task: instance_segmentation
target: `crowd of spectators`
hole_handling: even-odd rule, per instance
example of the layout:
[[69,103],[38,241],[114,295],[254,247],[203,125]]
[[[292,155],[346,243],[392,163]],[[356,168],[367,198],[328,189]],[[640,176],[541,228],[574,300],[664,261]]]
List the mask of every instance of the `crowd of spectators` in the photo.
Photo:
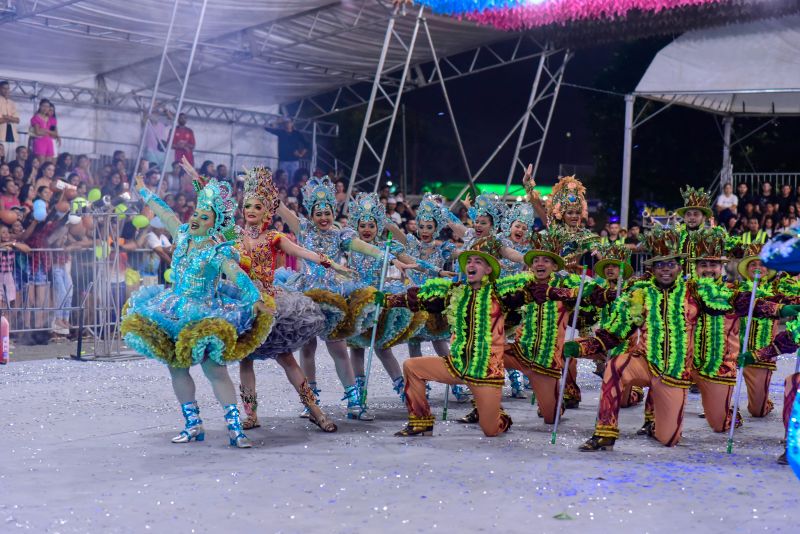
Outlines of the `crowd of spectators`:
[[800,185],[796,188],[789,184],[781,184],[777,192],[769,181],[763,181],[758,187],[758,191],[751,191],[747,183],[742,182],[737,185],[735,193],[731,183],[724,183],[721,195],[717,197],[714,208],[718,223],[726,228],[733,235],[741,235],[744,243],[764,243],[775,234],[787,229],[797,221],[800,210]]

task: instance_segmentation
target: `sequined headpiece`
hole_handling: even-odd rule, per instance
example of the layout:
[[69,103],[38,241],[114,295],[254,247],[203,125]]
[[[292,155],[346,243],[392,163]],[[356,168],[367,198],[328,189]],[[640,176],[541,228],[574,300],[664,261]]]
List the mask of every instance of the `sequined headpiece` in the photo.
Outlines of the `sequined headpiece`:
[[438,202],[439,196],[428,193],[426,193],[421,200],[416,213],[416,219],[418,223],[424,221],[435,221],[437,230],[441,230],[447,223],[443,211],[443,206]]
[[350,201],[348,207],[349,218],[348,219],[348,224],[357,231],[360,220],[372,220],[376,223],[378,230],[378,236],[383,233],[387,219],[385,209],[376,193],[358,193],[355,199]]
[[213,228],[208,231],[210,236],[222,235],[227,240],[234,239],[236,201],[232,193],[230,185],[226,182],[221,182],[212,178],[205,185],[197,194],[197,210],[213,211],[215,215],[215,220]]
[[524,259],[526,265],[530,266],[533,262],[534,258],[538,256],[543,256],[552,259],[557,265],[559,270],[564,269],[566,264],[564,258],[560,255],[570,237],[561,225],[551,225],[545,230],[531,234],[531,250],[526,253]]
[[707,192],[702,188],[696,189],[690,186],[688,186],[680,191],[684,201],[684,206],[676,210],[676,214],[681,217],[683,217],[687,210],[695,209],[700,211],[707,217],[711,217],[713,213],[710,207],[711,205],[711,197],[709,192]]
[[650,232],[640,235],[640,240],[644,248],[648,251],[652,257],[644,262],[650,264],[659,261],[683,258],[684,256],[681,252],[681,234],[679,230],[672,226],[661,225],[653,227]]
[[569,209],[574,208],[580,211],[583,218],[588,217],[587,205],[585,197],[586,189],[580,181],[574,176],[561,177],[553,187],[548,205],[548,215],[553,219],[562,220],[564,212]]
[[246,171],[244,183],[244,200],[255,199],[264,204],[266,211],[271,215],[275,213],[280,203],[278,191],[272,180],[272,175],[271,171],[264,167],[255,167]]
[[707,228],[701,228],[696,231],[691,233],[689,239],[691,239],[694,245],[695,253],[693,260],[698,261],[702,260],[723,261],[727,261],[726,253],[728,233],[721,227],[709,227]]
[[504,204],[498,195],[492,195],[482,194],[477,196],[468,211],[470,218],[473,222],[480,216],[491,216],[495,231],[500,229],[506,209]]
[[315,206],[319,205],[324,206],[329,206],[333,211],[336,205],[335,188],[331,180],[326,176],[320,178],[312,177],[302,189],[304,207],[310,216]]
[[511,208],[505,211],[501,224],[502,232],[507,235],[510,233],[511,227],[515,221],[519,221],[526,225],[527,225],[529,233],[533,228],[535,223],[536,215],[534,209],[528,202],[522,201],[518,201],[513,204]]

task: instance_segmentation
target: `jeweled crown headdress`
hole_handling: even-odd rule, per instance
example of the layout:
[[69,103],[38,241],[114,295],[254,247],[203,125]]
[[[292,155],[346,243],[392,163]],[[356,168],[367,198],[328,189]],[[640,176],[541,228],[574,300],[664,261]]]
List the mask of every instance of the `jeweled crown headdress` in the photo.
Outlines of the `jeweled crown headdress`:
[[232,192],[230,185],[226,182],[220,182],[212,177],[197,194],[197,210],[213,211],[215,215],[215,219],[214,226],[209,231],[209,236],[221,235],[227,240],[235,238],[235,212],[237,204]]
[[355,200],[351,200],[348,205],[348,212],[350,216],[348,219],[348,223],[352,228],[357,229],[360,221],[366,219],[371,219],[376,223],[378,230],[378,236],[383,233],[387,221],[385,209],[376,193],[357,193]]
[[575,176],[566,176],[561,178],[553,187],[548,205],[548,215],[557,220],[561,220],[565,211],[572,208],[579,210],[584,218],[588,215],[586,199],[585,200],[586,188]]
[[429,193],[426,193],[423,197],[417,209],[417,213],[416,218],[417,222],[428,221],[434,221],[436,224],[437,230],[441,230],[447,222],[443,213],[444,208],[438,201],[440,197]]
[[255,167],[245,171],[244,188],[244,200],[251,199],[255,199],[264,204],[266,211],[271,215],[275,213],[280,203],[278,191],[272,180],[272,174],[270,170],[264,167]]
[[508,235],[510,232],[512,224],[516,221],[520,221],[527,226],[529,231],[533,229],[535,223],[536,215],[534,209],[528,202],[522,201],[518,201],[513,204],[511,208],[507,209],[504,214],[501,224],[501,228],[504,234]]
[[488,216],[492,217],[494,229],[498,230],[501,226],[506,208],[502,201],[498,195],[481,194],[477,196],[468,211],[470,218],[473,222],[480,216]]
[[336,205],[335,188],[331,180],[326,176],[320,178],[312,177],[302,189],[304,206],[308,213],[311,214],[315,206],[320,205],[330,207],[333,211]]

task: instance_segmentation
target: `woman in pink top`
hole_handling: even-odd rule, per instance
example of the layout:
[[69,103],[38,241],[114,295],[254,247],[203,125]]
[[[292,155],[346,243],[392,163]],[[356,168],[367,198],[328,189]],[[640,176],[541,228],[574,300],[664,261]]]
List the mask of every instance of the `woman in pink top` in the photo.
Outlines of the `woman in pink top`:
[[31,118],[29,133],[31,137],[31,148],[34,156],[39,156],[43,158],[47,161],[53,161],[55,158],[55,141],[60,141],[54,109],[50,101],[46,99],[41,99],[37,113]]
[[19,193],[19,189],[12,179],[6,177],[0,185],[0,209],[4,210],[8,210],[14,207],[18,207],[21,205],[18,197]]

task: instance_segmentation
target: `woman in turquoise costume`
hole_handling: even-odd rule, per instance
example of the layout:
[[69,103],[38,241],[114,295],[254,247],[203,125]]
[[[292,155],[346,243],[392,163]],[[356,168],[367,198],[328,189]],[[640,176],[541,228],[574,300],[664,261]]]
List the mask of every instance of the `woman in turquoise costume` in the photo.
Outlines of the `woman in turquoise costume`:
[[149,286],[141,289],[131,297],[126,306],[122,324],[122,331],[126,344],[142,354],[167,364],[171,375],[173,388],[185,418],[185,429],[171,441],[178,443],[204,440],[205,434],[195,394],[195,384],[188,369],[199,363],[224,411],[231,445],[246,449],[252,446],[242,430],[234,386],[227,371],[226,364],[243,359],[266,340],[272,325],[272,311],[265,305],[257,288],[238,264],[238,257],[229,239],[235,235],[234,215],[236,204],[228,184],[211,180],[201,190],[197,181],[194,188],[199,189],[197,207],[188,223],[182,224],[174,212],[158,197],[145,188],[141,176],[136,177],[136,187],[143,200],[161,220],[174,238],[175,250],[171,264],[174,282],[173,287]]
[[[421,325],[414,321],[414,315],[409,309],[399,309],[383,310],[379,319],[375,345],[375,352],[393,382],[394,390],[403,398],[404,382],[401,368],[390,347],[406,341]],[[376,193],[359,193],[354,201],[350,201],[348,209],[349,225],[358,232],[359,238],[365,242],[375,245],[385,253],[388,241],[379,241],[385,230],[387,218],[384,207]],[[365,378],[364,354],[371,341],[371,335],[375,320],[375,305],[369,307],[369,314],[360,313],[364,320],[357,318],[355,330],[356,334],[347,340],[356,377],[357,384],[362,388]],[[379,288],[383,259],[357,253],[350,253],[348,266],[360,275],[361,282],[373,289]],[[389,252],[390,262],[403,271],[416,267],[412,258],[405,254],[404,247],[397,241],[391,241]],[[405,292],[406,288],[401,280],[386,278],[383,291],[390,294]]]
[[[382,259],[382,252],[377,248],[361,240],[351,228],[338,229],[334,225],[334,213],[336,205],[335,189],[329,178],[312,178],[303,188],[303,204],[311,220],[298,216],[282,204],[278,208],[278,214],[298,238],[300,245],[318,254],[321,259],[320,265],[304,261],[303,270],[297,274],[280,268],[276,274],[276,281],[288,288],[303,292],[318,304],[326,319],[326,326],[321,336],[325,341],[327,348],[335,363],[337,374],[344,388],[344,398],[348,403],[347,417],[351,419],[368,420],[373,419],[361,405],[361,394],[357,386],[345,339],[353,335],[357,316],[354,312],[372,303],[370,292],[353,293],[364,285],[350,276],[344,276],[329,267],[334,263],[341,263],[344,252],[356,252]],[[301,365],[317,397],[315,355],[317,343],[316,338],[301,348]],[[307,409],[300,416],[307,417]]]

